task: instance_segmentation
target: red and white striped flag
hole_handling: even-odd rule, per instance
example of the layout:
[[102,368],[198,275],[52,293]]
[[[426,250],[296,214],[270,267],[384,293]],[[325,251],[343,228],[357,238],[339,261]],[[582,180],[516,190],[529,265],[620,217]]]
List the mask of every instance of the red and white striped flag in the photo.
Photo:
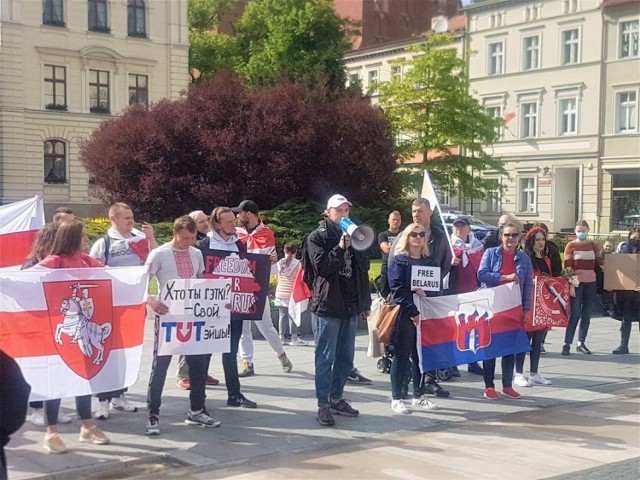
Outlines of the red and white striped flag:
[[137,380],[140,366],[146,313],[146,294],[148,279],[146,267],[63,269],[52,270],[35,267],[28,270],[16,272],[0,271],[0,348],[17,361],[26,379],[32,388],[31,400],[53,399],[111,391],[131,385]]
[[301,326],[301,317],[303,312],[307,310],[308,306],[308,301],[312,294],[305,282],[303,281],[304,271],[301,265],[300,265],[293,283],[292,292],[289,302],[289,314],[297,326]]
[[0,268],[22,264],[30,252],[32,244],[39,230],[43,227],[45,222],[43,200],[37,196],[26,200],[16,202],[6,205],[0,206]]

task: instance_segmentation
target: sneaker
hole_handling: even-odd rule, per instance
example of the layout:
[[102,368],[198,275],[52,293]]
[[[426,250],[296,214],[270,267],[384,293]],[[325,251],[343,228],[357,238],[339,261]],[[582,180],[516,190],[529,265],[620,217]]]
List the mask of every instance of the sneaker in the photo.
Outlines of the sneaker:
[[484,375],[484,371],[482,367],[477,363],[473,363],[468,365],[468,372],[477,375],[482,376]]
[[45,435],[43,447],[47,452],[57,454],[62,454],[67,452],[67,448],[63,441],[58,433],[46,433]]
[[217,379],[209,375],[207,375],[206,382],[205,381],[206,386],[215,386],[219,385],[220,381]]
[[160,433],[159,419],[157,415],[150,415],[148,421],[145,433],[147,435],[159,435]]
[[569,356],[570,354],[570,346],[569,344],[565,344],[562,349],[561,354],[561,355],[565,356]]
[[450,392],[442,388],[436,381],[431,381],[426,383],[424,390],[425,394],[429,394],[434,395],[441,398],[447,398],[450,396]]
[[511,387],[504,387],[502,391],[503,394],[512,399],[520,399],[521,397],[522,396]]
[[494,387],[487,387],[486,389],[485,387],[484,397],[491,400],[496,400],[500,399]]
[[348,376],[347,380],[349,381],[347,382],[354,383],[364,385],[371,385],[372,381],[361,374],[358,369],[354,369]]
[[114,409],[123,411],[128,412],[137,412],[138,408],[132,404],[128,402],[123,393],[121,396],[113,398],[111,401],[111,405]]
[[283,370],[286,374],[291,372],[293,367],[292,363],[287,356],[286,353],[281,354],[283,355],[278,356],[278,360],[279,360]]
[[551,385],[552,383],[551,381],[545,378],[540,374],[539,373],[535,373],[530,375],[529,380],[532,384],[545,385]]
[[303,340],[298,337],[290,342],[289,345],[294,346],[305,346],[309,345],[309,343]]
[[335,421],[333,416],[329,405],[323,405],[318,408],[318,412],[316,416],[316,420],[323,426],[331,426],[335,425]]
[[420,407],[424,409],[434,409],[436,408],[436,404],[432,402],[427,399],[426,395],[422,395],[421,397],[415,398],[415,396],[412,400],[412,406],[415,407]]
[[333,401],[330,406],[330,410],[332,414],[340,415],[345,416],[352,417],[356,417],[359,415],[359,411],[355,409],[351,406],[349,402],[343,399],[338,399],[340,400]]
[[97,419],[102,420],[106,420],[109,418],[110,414],[110,405],[109,401],[105,400],[106,401],[100,401],[99,404],[97,411],[94,414],[94,418]]
[[587,348],[587,346],[583,343],[576,348],[577,351],[582,353],[585,354],[589,354],[593,353]]
[[513,383],[518,386],[523,387],[531,387],[534,385],[522,374],[516,374]]
[[186,390],[190,390],[190,380],[185,378],[179,378],[176,383],[177,386],[181,389]]
[[[616,349],[612,351],[612,354],[629,354],[629,352],[628,347],[623,346],[621,345]],[[35,415],[35,412],[34,413]]]
[[201,426],[207,428],[213,428],[221,426],[221,421],[215,419],[209,415],[207,411],[203,409],[203,410],[198,413],[195,413],[191,411],[188,414],[185,423],[189,425]]
[[103,431],[99,429],[95,424],[94,426],[88,428],[81,426],[80,432],[79,441],[83,443],[91,443],[101,445],[109,444],[110,440]]
[[452,377],[455,378],[460,378],[461,376],[460,372],[457,366],[452,368]]
[[255,373],[253,364],[249,363],[243,362],[242,366],[239,371],[238,373],[238,377],[244,377],[253,376]]
[[541,346],[541,352],[540,350],[541,355],[542,355],[546,354],[546,350],[545,350],[544,346]]
[[39,427],[45,426],[44,410],[45,409],[42,408],[38,409],[34,409],[32,413],[28,418],[29,422],[36,426],[41,426]]
[[228,406],[248,408],[254,409],[257,408],[257,404],[254,402],[249,400],[241,394],[237,396],[228,397],[227,404]]
[[58,421],[59,424],[68,424],[72,422],[72,418],[68,415],[62,412],[59,412]]
[[391,409],[394,413],[399,414],[410,414],[411,412],[406,407],[403,400],[399,399],[400,400],[392,400],[391,405]]

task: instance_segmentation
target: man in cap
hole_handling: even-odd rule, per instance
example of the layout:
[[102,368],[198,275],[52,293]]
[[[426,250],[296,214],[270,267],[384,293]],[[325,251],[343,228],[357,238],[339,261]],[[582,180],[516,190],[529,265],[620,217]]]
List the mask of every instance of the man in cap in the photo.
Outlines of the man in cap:
[[[270,256],[272,264],[277,263],[277,258],[275,238],[272,230],[264,224],[260,216],[257,204],[251,200],[243,200],[238,207],[232,209],[236,215],[241,227],[236,228],[236,233],[240,241],[247,246],[247,253],[265,254]],[[262,320],[255,323],[257,328],[275,352],[284,372],[289,373],[292,369],[292,364],[284,351],[279,335],[272,322],[269,303],[265,301],[265,307]],[[254,348],[251,328],[253,323],[244,321],[242,335],[240,339],[240,353],[243,363],[239,373],[240,377],[250,376],[254,374],[253,357]]]
[[315,381],[318,409],[316,419],[323,426],[335,425],[334,414],[355,417],[360,413],[343,399],[343,391],[349,374],[353,369],[353,362],[355,346],[355,336],[358,319],[370,315],[371,301],[368,274],[370,262],[367,252],[356,252],[351,246],[350,237],[342,232],[339,225],[342,219],[349,216],[349,211],[352,204],[344,196],[337,194],[329,198],[325,212],[325,218],[307,238],[305,260],[306,268],[313,277],[311,302],[310,307],[316,318]]

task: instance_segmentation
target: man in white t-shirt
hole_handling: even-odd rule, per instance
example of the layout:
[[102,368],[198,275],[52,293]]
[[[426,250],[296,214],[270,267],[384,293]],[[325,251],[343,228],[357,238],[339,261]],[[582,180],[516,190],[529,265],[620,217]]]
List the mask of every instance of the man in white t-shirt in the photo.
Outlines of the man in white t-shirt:
[[[152,251],[147,259],[150,274],[156,276],[159,284],[159,294],[163,291],[168,280],[180,278],[201,278],[204,271],[204,261],[201,253],[191,246],[195,243],[197,229],[195,221],[186,214],[175,221],[173,231],[174,236],[172,241]],[[168,307],[155,297],[150,296],[146,302],[156,314],[155,320],[153,361],[147,398],[149,417],[146,432],[147,436],[160,434],[159,419],[162,392],[168,368],[171,361],[172,355],[157,355],[160,317],[168,313]],[[222,423],[211,417],[206,410],[205,401],[205,384],[210,354],[185,355],[189,368],[191,385],[190,392],[190,410],[185,421],[186,424],[206,427],[217,427]]]

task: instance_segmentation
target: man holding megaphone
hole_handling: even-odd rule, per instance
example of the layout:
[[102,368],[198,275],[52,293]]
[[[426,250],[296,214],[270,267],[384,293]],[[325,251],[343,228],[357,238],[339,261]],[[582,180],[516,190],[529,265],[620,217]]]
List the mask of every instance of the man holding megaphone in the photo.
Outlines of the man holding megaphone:
[[342,398],[348,374],[352,371],[355,346],[355,337],[358,318],[369,316],[371,303],[368,275],[370,263],[366,250],[376,238],[374,233],[356,226],[348,219],[351,204],[344,196],[337,194],[329,199],[325,213],[325,218],[308,237],[305,247],[305,270],[313,276],[311,310],[317,317],[316,324],[315,381],[318,406],[317,421],[324,426],[335,425],[334,415],[356,417],[360,413]]

